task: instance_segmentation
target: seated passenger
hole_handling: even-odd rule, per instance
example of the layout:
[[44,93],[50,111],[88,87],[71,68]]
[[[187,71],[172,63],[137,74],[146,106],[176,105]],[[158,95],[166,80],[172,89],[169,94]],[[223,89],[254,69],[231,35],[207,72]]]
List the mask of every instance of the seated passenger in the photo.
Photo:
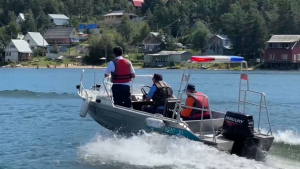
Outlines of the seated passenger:
[[173,91],[171,88],[166,82],[162,81],[163,79],[161,74],[154,74],[153,79],[152,77],[153,85],[148,93],[146,97],[146,101],[149,102],[150,102],[151,98],[153,101],[153,106],[151,105],[146,105],[142,107],[142,111],[148,112],[153,114],[156,113],[163,114],[164,110],[165,101],[167,98],[171,98],[173,95]]
[[[185,105],[191,107],[200,108],[202,109],[203,103],[204,105],[204,109],[209,110],[209,108],[208,99],[207,99],[203,93],[195,91],[195,86],[192,84],[188,84],[186,91],[187,97]],[[186,108],[182,110],[181,114],[181,118],[184,120],[201,120],[201,118],[202,110],[190,109],[192,108]],[[210,116],[209,111],[203,111],[203,119],[210,119]],[[204,101],[204,103],[202,102]],[[203,99],[204,97],[204,100]]]

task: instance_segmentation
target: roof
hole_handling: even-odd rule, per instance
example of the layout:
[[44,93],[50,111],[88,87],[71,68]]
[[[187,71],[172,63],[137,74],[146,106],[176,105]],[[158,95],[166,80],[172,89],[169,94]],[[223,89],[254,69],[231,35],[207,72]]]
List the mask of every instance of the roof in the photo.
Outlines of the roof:
[[47,42],[39,32],[28,32],[28,33],[36,43],[38,46],[44,46],[44,47],[49,45]]
[[69,18],[63,14],[47,14],[51,17],[49,18],[56,19],[67,19],[68,21]]
[[20,16],[22,20],[25,20],[25,16],[24,13],[19,13]]
[[95,29],[99,26],[96,24],[87,24],[86,27],[88,29]]
[[287,43],[292,42],[296,42],[300,40],[300,35],[273,35],[269,41],[266,41],[270,43],[271,42],[276,43],[276,42],[278,43],[283,42]]
[[144,2],[144,0],[132,0],[133,5],[136,7],[142,7],[142,5]]
[[149,33],[156,37],[157,36],[160,34],[157,32],[151,32]]
[[153,54],[147,54],[150,56],[167,55],[180,55],[184,53],[186,53],[186,51],[163,51]]
[[136,16],[137,16],[137,15],[129,13],[128,13],[124,10],[117,10],[119,11],[114,11],[103,16],[115,16],[124,15],[126,12],[127,15]]
[[78,29],[83,29],[87,26],[85,24],[79,24]]
[[11,41],[20,53],[32,53],[32,49],[31,51],[29,44],[24,40],[20,40],[12,39]]
[[159,33],[157,32],[150,32],[150,33],[143,41],[144,45],[146,42],[147,44],[154,43],[159,43],[163,41],[164,40],[164,36],[160,37],[163,39],[158,39],[159,37]]
[[216,36],[222,40],[223,47],[228,49],[232,49],[232,45],[230,40],[227,35],[220,35],[216,34]]
[[44,38],[47,39],[63,38],[69,38],[69,37],[72,32],[74,28],[72,27],[52,27],[48,29],[44,34]]

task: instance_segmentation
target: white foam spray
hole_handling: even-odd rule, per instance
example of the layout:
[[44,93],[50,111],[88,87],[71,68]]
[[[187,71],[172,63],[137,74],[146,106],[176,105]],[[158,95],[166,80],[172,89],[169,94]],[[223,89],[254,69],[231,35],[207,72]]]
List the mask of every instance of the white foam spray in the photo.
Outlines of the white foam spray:
[[79,148],[79,154],[86,164],[87,163],[93,165],[123,164],[135,166],[154,167],[159,167],[168,166],[173,168],[202,169],[215,169],[219,168],[226,169],[262,169],[275,168],[262,163],[228,154],[217,150],[216,148],[210,147],[199,142],[196,142],[185,139],[152,133],[153,134],[146,134],[125,138],[104,137],[99,135],[91,142]]

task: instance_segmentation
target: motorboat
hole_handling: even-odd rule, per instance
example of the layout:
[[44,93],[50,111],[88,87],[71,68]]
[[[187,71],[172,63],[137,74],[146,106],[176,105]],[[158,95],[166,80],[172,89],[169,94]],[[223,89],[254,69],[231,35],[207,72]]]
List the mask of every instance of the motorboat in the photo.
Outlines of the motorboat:
[[[163,114],[153,114],[145,112],[141,109],[143,105],[152,105],[154,102],[147,102],[143,99],[150,87],[144,84],[152,84],[151,75],[136,75],[131,84],[132,104],[131,108],[114,105],[111,89],[112,84],[109,77],[104,78],[101,84],[96,84],[96,72],[94,79],[94,85],[89,89],[84,89],[83,82],[84,69],[81,75],[80,84],[75,86],[78,90],[78,94],[83,100],[83,104],[80,111],[80,116],[85,118],[87,114],[102,126],[110,130],[125,133],[137,133],[143,130],[149,132],[158,132],[162,134],[174,135],[213,146],[220,150],[243,157],[263,161],[271,147],[274,140],[271,128],[265,93],[254,91],[249,88],[248,68],[247,63],[242,57],[236,56],[192,56],[186,63],[187,69],[183,70],[181,81],[177,96],[174,96],[165,100],[165,108]],[[203,107],[201,108],[190,107],[186,106],[183,96],[187,94],[184,90],[189,82],[194,64],[208,64],[211,63],[236,63],[240,64],[239,92],[237,110],[220,111],[212,110],[210,105],[208,110]],[[191,120],[185,121],[180,117],[180,113],[184,108],[196,109],[200,111],[208,111],[210,114],[210,119],[203,119],[203,114],[200,120]],[[258,111],[250,112],[258,117],[256,129],[254,126],[254,120],[252,115],[245,112],[246,105],[258,107]],[[260,99],[259,103],[252,102],[246,97],[250,94],[257,95]],[[262,116],[266,119],[267,131],[263,133],[261,128]],[[210,100],[207,96],[200,96],[204,99]]]

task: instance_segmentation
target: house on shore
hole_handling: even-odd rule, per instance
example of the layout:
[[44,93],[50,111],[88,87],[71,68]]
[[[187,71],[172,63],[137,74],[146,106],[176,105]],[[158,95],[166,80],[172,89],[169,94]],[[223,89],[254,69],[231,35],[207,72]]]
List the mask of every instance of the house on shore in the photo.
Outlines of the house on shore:
[[45,48],[49,45],[42,35],[38,32],[28,32],[23,39],[23,40],[27,41],[27,42],[29,45],[32,51],[33,50],[38,49],[38,48],[42,48],[47,49]]
[[143,43],[142,41],[144,51],[143,52],[147,54],[150,53],[156,53],[161,51],[161,50],[160,46],[164,39],[164,37],[161,37],[158,32],[150,32],[148,36],[143,40]]
[[78,33],[76,29],[72,27],[66,27],[62,26],[64,27],[52,27],[47,30],[44,34],[45,41],[46,40],[49,44],[50,45],[59,45],[68,46],[73,44],[79,42],[79,37]]
[[5,61],[8,62],[14,62],[29,61],[33,58],[31,58],[32,51],[30,48],[29,44],[24,40],[20,40],[12,39],[10,43],[6,46],[5,53]]
[[120,23],[122,20],[123,16],[128,15],[131,21],[132,20],[137,19],[138,17],[137,15],[130,13],[126,12],[126,10],[117,10],[119,11],[114,11],[105,15],[104,16],[104,22],[109,23]]
[[273,35],[269,40],[264,51],[264,63],[265,67],[269,68],[288,69],[299,69],[300,63],[300,45],[299,41],[300,39],[300,35]]
[[153,54],[148,54],[144,55],[144,64],[145,66],[154,67],[173,66],[182,62],[185,62],[191,58],[192,54],[192,53],[184,51],[163,51]]
[[218,35],[216,34],[207,41],[207,44],[203,50],[203,53],[206,55],[229,55],[233,54],[232,46],[231,42],[226,35]]
[[69,23],[69,18],[63,14],[48,14],[48,15],[53,26],[61,26],[68,25]]

